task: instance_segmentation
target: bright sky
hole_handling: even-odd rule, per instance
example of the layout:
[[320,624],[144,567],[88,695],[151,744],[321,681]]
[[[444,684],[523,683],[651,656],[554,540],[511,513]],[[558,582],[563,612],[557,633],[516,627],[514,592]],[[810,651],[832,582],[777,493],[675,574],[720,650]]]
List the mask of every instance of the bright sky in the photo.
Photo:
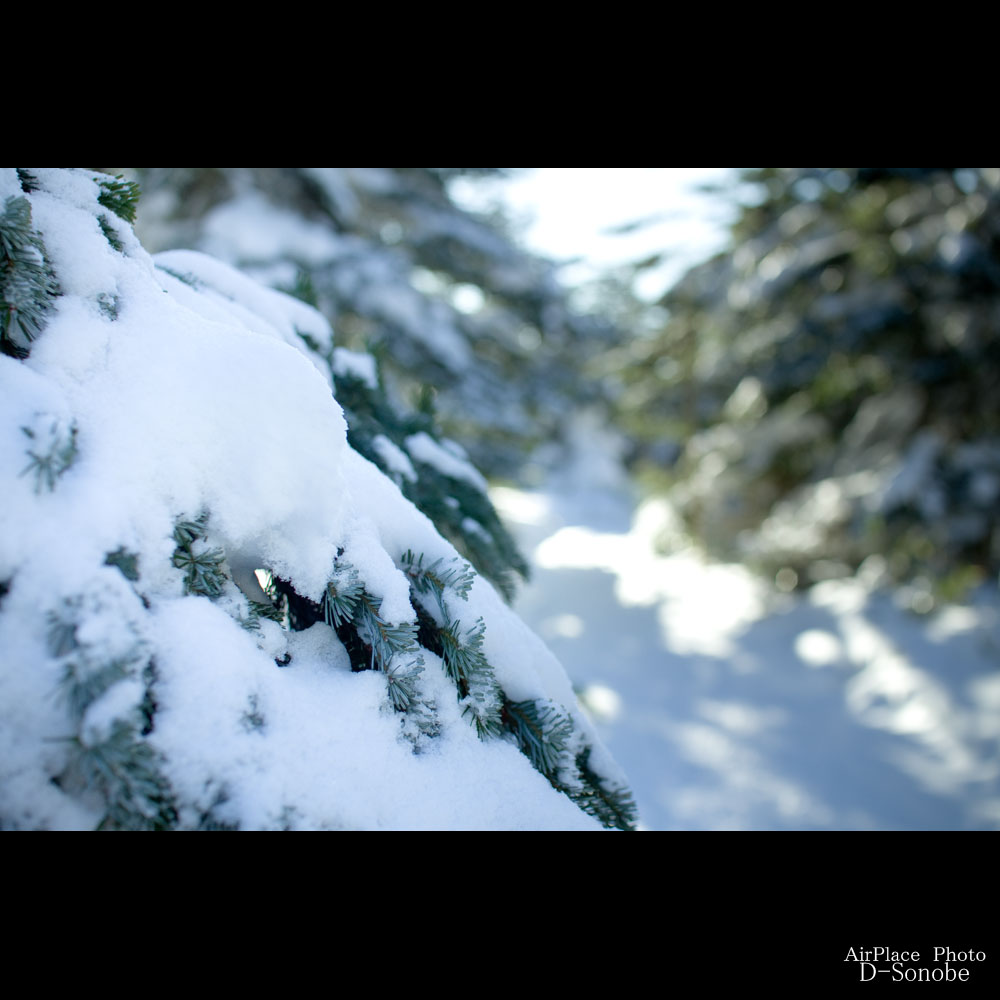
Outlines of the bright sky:
[[[523,239],[529,249],[556,260],[578,260],[564,269],[562,278],[571,285],[588,280],[608,268],[642,259],[656,252],[670,251],[672,259],[645,275],[638,291],[646,298],[656,298],[690,266],[720,249],[724,241],[728,210],[720,200],[695,191],[698,183],[723,181],[732,175],[732,168],[522,168],[509,180],[464,182],[456,186],[455,197],[471,207],[482,207],[500,200],[523,227]],[[617,226],[655,217],[655,223],[627,235],[611,235],[606,230]]]

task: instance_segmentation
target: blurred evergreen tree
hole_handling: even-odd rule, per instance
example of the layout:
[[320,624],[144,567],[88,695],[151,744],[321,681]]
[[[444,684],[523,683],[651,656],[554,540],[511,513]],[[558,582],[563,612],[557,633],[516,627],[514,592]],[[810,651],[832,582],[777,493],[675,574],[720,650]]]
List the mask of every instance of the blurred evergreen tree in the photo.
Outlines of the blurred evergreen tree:
[[516,478],[532,448],[558,437],[574,408],[597,397],[596,384],[580,377],[586,360],[605,348],[613,332],[609,323],[573,312],[552,264],[518,249],[498,218],[479,217],[459,207],[449,193],[453,178],[502,174],[501,168],[141,168],[135,171],[143,192],[143,211],[136,230],[151,251],[180,247],[202,250],[233,264],[266,283],[296,295],[320,309],[333,324],[339,346],[375,354],[390,404],[402,412],[432,413],[445,434],[461,445],[484,474]]
[[745,559],[793,586],[851,572],[865,562],[872,575],[919,583],[917,610],[932,607],[931,582],[948,597],[1000,566],[1000,407],[1000,170],[967,168],[765,168],[744,171],[741,178],[742,206],[732,232],[732,250],[693,268],[663,299],[668,320],[655,335],[634,340],[605,363],[622,371],[621,419],[635,440],[634,464],[665,479],[687,527],[719,556]]

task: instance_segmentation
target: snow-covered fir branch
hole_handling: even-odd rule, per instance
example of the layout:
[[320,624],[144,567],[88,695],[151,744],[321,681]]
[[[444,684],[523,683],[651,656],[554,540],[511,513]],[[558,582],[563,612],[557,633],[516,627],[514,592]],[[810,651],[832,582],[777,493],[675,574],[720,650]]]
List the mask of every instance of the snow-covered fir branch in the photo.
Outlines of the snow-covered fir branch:
[[[338,394],[349,379],[330,324],[318,311],[203,254],[178,251],[151,258],[134,235],[136,186],[86,170],[0,169],[5,351],[0,357],[0,477],[6,495],[0,557],[0,827],[7,829],[630,829],[636,821],[625,782],[579,708],[563,668],[490,583],[520,564],[468,462],[436,435],[433,419],[409,424],[378,400],[379,383],[353,366],[349,374],[369,395],[367,441],[382,437],[397,449],[356,447]],[[452,542],[475,534],[464,521],[478,522],[490,547],[459,552]],[[457,528],[441,511],[462,509]]]

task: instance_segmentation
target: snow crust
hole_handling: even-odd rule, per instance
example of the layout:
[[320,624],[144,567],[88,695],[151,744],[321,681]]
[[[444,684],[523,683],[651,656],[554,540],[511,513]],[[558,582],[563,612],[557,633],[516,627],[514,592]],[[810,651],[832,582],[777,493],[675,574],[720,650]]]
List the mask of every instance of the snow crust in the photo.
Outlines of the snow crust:
[[[149,742],[162,757],[162,770],[181,803],[181,825],[195,826],[205,812],[248,829],[600,829],[600,825],[550,786],[511,742],[476,738],[436,657],[425,653],[424,693],[436,703],[441,734],[414,747],[387,698],[385,678],[375,671],[354,673],[332,629],[320,623],[298,634],[265,619],[255,632],[240,626],[246,598],[230,578],[218,600],[185,594],[182,571],[172,564],[174,524],[206,514],[210,543],[223,548],[227,578],[269,568],[318,601],[342,549],[390,623],[414,621],[407,580],[396,562],[409,549],[431,561],[458,555],[392,481],[348,447],[343,412],[331,393],[331,379],[302,348],[302,332],[329,346],[334,335],[320,314],[199,253],[175,251],[151,258],[122,223],[123,254],[112,249],[97,223],[97,189],[91,174],[39,169],[39,189],[26,195],[64,293],[26,361],[0,356],[0,481],[4,483],[5,513],[0,540],[0,580],[9,585],[0,605],[0,823],[13,828],[91,829],[100,818],[100,804],[64,793],[52,781],[65,768],[72,725],[58,693],[68,657],[53,652],[50,627],[55,618],[75,622],[73,655],[84,667],[116,657],[130,663],[127,678],[91,706],[84,726],[96,739],[137,710],[140,665],[155,660],[157,713]],[[461,620],[486,622],[485,653],[511,699],[548,697],[566,706],[581,729],[592,735],[559,662],[484,580],[476,578]],[[25,426],[57,436],[75,429],[76,457],[49,490],[30,474]],[[472,466],[428,439],[407,442],[416,458],[486,488]],[[130,582],[105,556],[120,549],[137,555],[138,581]],[[22,194],[13,170],[1,171],[0,195]],[[600,746],[593,765],[620,774]]]

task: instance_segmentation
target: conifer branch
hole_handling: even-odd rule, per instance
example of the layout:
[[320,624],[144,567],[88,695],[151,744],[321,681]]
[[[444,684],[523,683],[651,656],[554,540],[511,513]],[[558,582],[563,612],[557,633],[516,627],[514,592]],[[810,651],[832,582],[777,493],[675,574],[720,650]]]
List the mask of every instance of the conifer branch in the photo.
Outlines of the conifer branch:
[[158,262],[156,265],[157,270],[162,271],[184,284],[192,288],[199,289],[204,287],[204,283],[191,273],[178,271]]
[[555,777],[557,769],[564,764],[564,757],[573,728],[572,720],[553,702],[542,699],[517,702],[505,700],[503,708],[504,719],[508,729],[514,736],[523,753],[528,756],[535,768],[551,780]]
[[115,684],[135,674],[134,665],[143,659],[141,643],[137,642],[131,654],[109,660],[95,659],[92,651],[78,639],[78,609],[81,603],[78,599],[66,602],[62,610],[50,612],[47,617],[47,643],[50,654],[56,658],[67,658],[63,666],[61,694],[75,723],[81,722],[88,707]]
[[363,590],[359,600],[359,610],[356,625],[359,637],[371,647],[373,665],[386,676],[388,692],[395,711],[408,712],[419,700],[417,688],[418,678],[423,669],[422,657],[412,655],[418,647],[417,638],[417,627],[415,623],[388,624],[379,614],[380,603]]
[[109,244],[115,251],[120,252],[124,251],[124,246],[107,216],[102,215],[98,217],[98,222],[102,232]]
[[325,622],[334,629],[352,621],[364,589],[356,571],[349,563],[342,563],[336,568],[334,578],[328,583],[324,592],[322,604]]
[[388,624],[379,614],[380,603],[363,589],[360,600],[357,626],[359,634],[371,647],[380,669],[384,669],[395,655],[411,651],[417,648],[417,627],[415,623]]
[[63,667],[62,686],[63,695],[71,716],[77,723],[81,722],[88,707],[115,684],[132,676],[134,672],[132,668],[133,661],[118,659],[94,667],[88,666],[81,659],[72,659]]
[[260,618],[271,620],[284,627],[284,608],[279,605],[255,601],[247,598],[248,611],[246,617],[238,616],[237,619],[240,625],[247,631],[260,630]]
[[38,182],[36,177],[24,168],[16,168],[16,172],[22,189],[25,193],[30,193],[38,189]]
[[189,549],[177,549],[172,558],[174,566],[185,571],[185,588],[189,594],[217,597],[221,594],[226,577],[220,568],[224,560],[224,553],[219,548],[195,554]]
[[[427,612],[421,620],[422,627],[431,634],[435,651],[442,659],[446,675],[455,683],[463,714],[475,727],[480,738],[499,736],[502,730],[500,711],[503,695],[482,649],[485,633],[485,624],[481,618],[463,634],[460,621],[451,618],[445,598],[447,592],[466,601],[476,575],[467,564],[459,560],[437,560],[429,566],[423,567],[423,555],[417,557],[408,549],[401,559],[402,566],[411,583],[412,601]],[[438,621],[431,617],[427,597],[433,597],[438,613]]]
[[482,618],[462,636],[460,621],[455,620],[440,629],[439,634],[443,649],[443,657],[446,673],[459,688],[463,696],[467,693],[470,680],[477,672],[488,671],[489,666],[481,649],[485,630]]
[[417,689],[418,678],[423,669],[423,658],[417,657],[404,664],[386,665],[381,668],[386,677],[389,696],[395,710],[399,712],[408,712],[416,706],[420,699]]
[[284,617],[284,609],[279,605],[255,601],[247,599],[251,609],[258,617],[273,621],[279,625],[283,623]]
[[205,538],[204,527],[208,517],[204,515],[197,521],[180,521],[175,525],[174,538],[177,543],[172,559],[174,566],[185,571],[184,585],[187,593],[206,596],[212,598],[220,596],[227,578],[221,568],[225,560],[225,553],[219,548],[196,552],[193,547],[199,539]]
[[116,566],[125,578],[133,583],[139,580],[138,561],[138,554],[127,551],[123,546],[113,552],[107,554],[104,561],[105,565]]
[[89,709],[116,684],[137,676],[136,665],[145,659],[143,644],[138,640],[130,654],[104,661],[93,647],[78,640],[75,609],[81,602],[69,601],[62,613],[50,612],[48,640],[51,655],[66,658],[60,690],[77,733],[70,740],[70,758],[57,783],[68,794],[81,795],[96,794],[104,803],[105,813],[97,829],[142,830],[171,828],[178,819],[169,784],[159,771],[159,758],[151,746],[141,738],[140,721],[145,722],[144,731],[151,731],[155,703],[151,690],[155,672],[150,661],[141,672],[145,688],[142,703],[126,716],[113,719],[107,734],[95,740],[92,733],[85,734],[85,717]]
[[40,236],[31,227],[31,205],[24,196],[9,196],[0,215],[0,352],[22,359],[28,355],[30,344],[44,328],[47,316],[60,290]]
[[44,435],[47,439],[47,450],[43,450],[45,445],[40,440],[38,450],[29,449],[27,453],[31,460],[19,475],[25,475],[33,471],[36,477],[35,492],[40,494],[45,486],[49,492],[54,492],[56,480],[71,467],[77,453],[76,439],[77,427],[74,421],[67,429],[59,419],[53,419],[47,430],[43,432],[30,427],[21,427],[22,432],[33,441],[39,440]]
[[492,683],[471,685],[469,694],[461,701],[463,717],[467,718],[476,729],[478,737],[482,740],[499,737],[503,731],[501,712],[503,697],[502,689],[491,679]]
[[107,739],[93,746],[84,744],[79,738],[72,739],[71,760],[59,779],[60,788],[72,794],[96,793],[105,803],[107,811],[96,829],[134,831],[171,829],[177,823],[177,813],[169,785],[158,770],[158,758],[152,747],[138,738],[133,726],[118,720]]
[[[501,523],[488,497],[476,486],[446,475],[431,465],[417,462],[418,475],[414,481],[405,476],[399,485],[404,495],[433,521],[437,530],[471,560],[477,571],[493,582],[509,601],[515,592],[515,574],[527,579],[528,567],[512,538]],[[407,439],[422,432],[436,436],[433,418],[427,414],[399,415],[383,396],[364,381],[332,370],[337,398],[343,408],[348,425],[348,440],[351,446],[392,478],[394,471],[383,452],[375,444],[382,435],[409,458]]]
[[419,715],[418,724],[422,731],[430,731],[436,725],[432,708],[421,700],[418,689],[418,679],[423,670],[423,660],[418,654],[417,623],[388,624],[380,614],[381,603],[366,591],[355,569],[349,562],[340,561],[324,592],[321,606],[325,622],[339,634],[347,647],[355,648],[358,643],[370,652],[370,667],[384,673],[391,702],[395,711]]
[[97,297],[96,301],[101,311],[108,319],[113,321],[118,318],[120,306],[120,298],[116,295],[111,295],[102,292]]
[[242,725],[249,731],[256,732],[260,732],[264,730],[266,723],[265,717],[261,714],[258,696],[254,693],[251,693],[248,699],[248,708],[241,718]]
[[636,804],[629,788],[608,782],[590,768],[589,764],[592,748],[587,746],[576,758],[575,764],[584,786],[582,790],[569,794],[584,811],[598,819],[606,827],[629,831],[635,830],[638,816]]
[[561,707],[550,701],[541,699],[533,701],[512,702],[505,700],[503,707],[504,725],[513,735],[522,751],[555,788],[565,794],[584,811],[598,819],[605,827],[628,831],[636,829],[637,810],[629,788],[615,784],[602,777],[590,767],[592,747],[588,745],[574,753],[573,746],[580,738],[572,719]]
[[467,563],[456,559],[450,560],[451,566],[443,559],[439,559],[427,567],[423,567],[423,555],[416,557],[411,550],[406,550],[401,559],[402,568],[419,594],[434,593],[440,602],[446,589],[451,591],[463,600],[467,600],[470,591],[475,579],[475,573]]
[[182,520],[177,522],[174,529],[174,538],[179,546],[189,546],[198,539],[204,537],[205,527],[207,520],[207,516],[203,514],[195,521]]
[[226,822],[216,815],[216,810],[225,805],[230,799],[229,793],[225,786],[215,788],[214,793],[207,807],[198,806],[199,816],[195,829],[199,831],[214,832],[234,832],[239,830],[239,824]]
[[125,180],[122,176],[113,178],[101,179],[97,182],[100,189],[98,197],[99,204],[108,209],[127,223],[134,224],[140,192],[138,182]]

